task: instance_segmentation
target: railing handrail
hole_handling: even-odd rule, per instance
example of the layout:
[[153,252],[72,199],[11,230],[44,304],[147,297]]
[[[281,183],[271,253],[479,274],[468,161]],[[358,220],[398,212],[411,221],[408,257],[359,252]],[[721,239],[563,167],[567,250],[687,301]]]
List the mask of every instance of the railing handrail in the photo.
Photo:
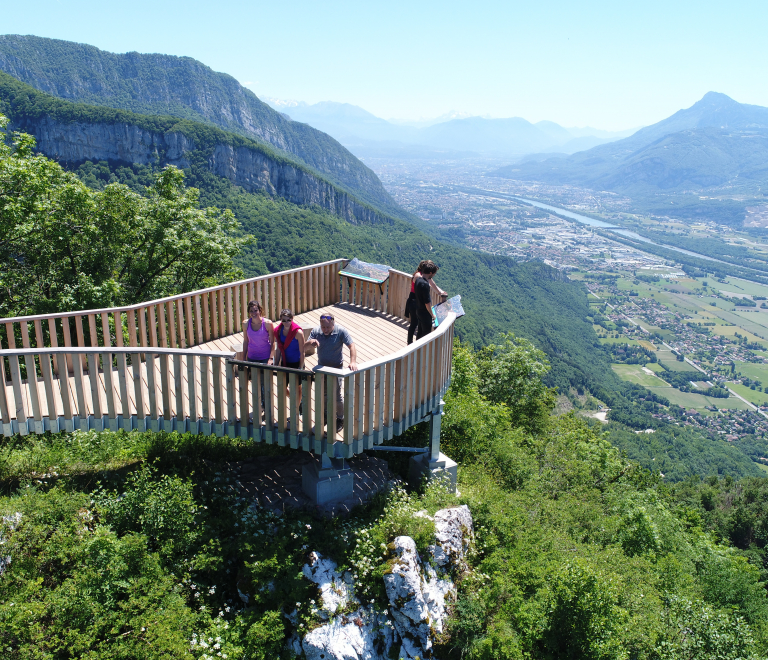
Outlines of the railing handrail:
[[118,307],[61,312],[14,317],[0,318],[0,323],[11,323],[62,318],[74,315],[79,316],[109,313],[118,313],[135,311],[145,307],[172,302],[182,299],[188,296],[200,295],[271,278],[277,275],[283,276],[297,273],[315,268],[350,261],[346,259],[336,259],[328,261],[284,271],[254,277],[179,294],[159,299]]
[[164,348],[151,346],[119,347],[108,347],[99,346],[95,347],[52,347],[5,349],[0,350],[0,358],[4,357],[36,355],[63,355],[76,354],[80,355],[97,354],[127,354],[188,355],[197,356],[231,358],[237,352],[206,351],[187,349]]

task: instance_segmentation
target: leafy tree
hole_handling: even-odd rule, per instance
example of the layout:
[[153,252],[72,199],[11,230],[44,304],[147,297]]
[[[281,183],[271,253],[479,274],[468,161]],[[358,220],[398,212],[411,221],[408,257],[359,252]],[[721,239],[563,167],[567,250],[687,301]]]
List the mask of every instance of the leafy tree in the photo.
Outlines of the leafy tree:
[[109,184],[100,192],[90,190],[76,176],[63,170],[58,164],[34,152],[35,142],[31,136],[17,132],[7,135],[8,120],[0,114],[0,130],[7,138],[0,143],[0,258],[4,266],[0,272],[0,315],[8,316],[130,304],[231,280],[240,273],[233,262],[245,240],[232,236],[237,224],[230,210],[198,209],[198,191],[184,188],[184,173],[170,165],[156,174],[144,197],[121,184]]
[[534,433],[542,431],[546,426],[549,415],[555,404],[556,390],[548,388],[544,383],[543,379],[549,370],[549,363],[544,353],[534,347],[532,343],[511,333],[502,334],[503,345],[490,344],[479,351],[477,362],[480,394],[495,404],[504,404],[509,408],[513,424],[521,426]]

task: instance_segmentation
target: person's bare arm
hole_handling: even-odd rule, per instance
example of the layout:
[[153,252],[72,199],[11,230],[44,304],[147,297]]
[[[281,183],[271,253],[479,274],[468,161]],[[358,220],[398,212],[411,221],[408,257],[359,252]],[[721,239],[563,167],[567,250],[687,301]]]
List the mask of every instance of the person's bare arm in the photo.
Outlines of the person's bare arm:
[[270,345],[270,356],[268,360],[270,360],[274,363],[275,352],[276,346],[274,335],[274,326],[271,320],[265,320],[265,324],[268,334]]
[[298,342],[298,346],[300,354],[300,363],[299,368],[304,369],[305,360],[304,349],[305,341],[304,337],[303,330],[299,329],[296,334],[295,337]]
[[243,341],[242,345],[243,349],[243,360],[247,359],[248,351],[248,339],[247,326],[248,320],[243,322]]
[[438,286],[434,281],[434,279],[430,279],[429,282],[431,288],[435,290],[438,294],[442,296],[447,295],[447,293]]
[[349,369],[352,371],[357,371],[358,369],[357,364],[357,360],[356,345],[353,343],[349,345],[350,357]]

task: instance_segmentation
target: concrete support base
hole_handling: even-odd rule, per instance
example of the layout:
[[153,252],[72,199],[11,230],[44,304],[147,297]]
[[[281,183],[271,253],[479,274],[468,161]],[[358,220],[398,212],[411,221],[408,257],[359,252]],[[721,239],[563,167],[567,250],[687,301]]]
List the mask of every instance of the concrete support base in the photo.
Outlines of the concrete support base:
[[352,497],[354,489],[354,475],[343,459],[339,458],[330,459],[324,452],[319,460],[315,459],[310,464],[302,466],[302,490],[315,504],[322,505],[336,501],[344,500]]
[[430,455],[426,453],[411,457],[409,464],[409,483],[412,488],[418,488],[425,477],[429,480],[436,479],[434,478],[445,480],[446,484],[451,492],[456,492],[457,480],[457,464],[443,453],[439,453],[437,460],[431,460]]

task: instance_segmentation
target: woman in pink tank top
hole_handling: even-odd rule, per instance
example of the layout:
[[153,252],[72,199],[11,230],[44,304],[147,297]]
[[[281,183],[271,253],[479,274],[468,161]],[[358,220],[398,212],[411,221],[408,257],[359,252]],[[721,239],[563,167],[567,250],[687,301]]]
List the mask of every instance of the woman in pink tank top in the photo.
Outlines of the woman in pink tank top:
[[263,310],[261,304],[257,301],[253,300],[248,303],[248,319],[243,321],[243,354],[245,359],[249,361],[268,363],[274,363],[275,342],[274,337],[274,328],[271,320],[263,318]]

